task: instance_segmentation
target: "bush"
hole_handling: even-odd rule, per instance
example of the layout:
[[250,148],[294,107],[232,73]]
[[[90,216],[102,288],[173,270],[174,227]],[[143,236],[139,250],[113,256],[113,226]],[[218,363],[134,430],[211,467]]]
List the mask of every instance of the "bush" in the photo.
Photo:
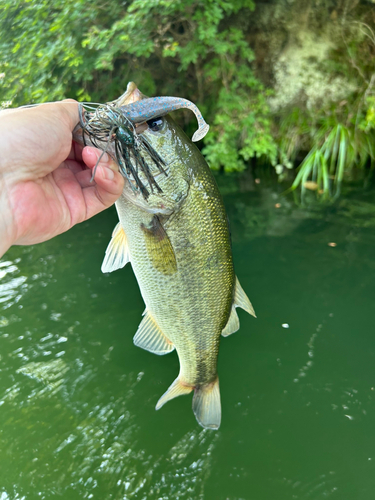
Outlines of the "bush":
[[[292,188],[314,189],[321,198],[337,197],[344,175],[374,160],[375,98],[375,77],[372,63],[375,50],[374,17],[368,5],[357,0],[350,9],[332,0],[308,0],[290,5],[282,0],[263,2],[255,0],[148,0],[119,1],[79,0],[1,0],[2,12],[0,19],[0,102],[6,107],[73,97],[81,101],[106,102],[122,94],[129,80],[134,80],[145,94],[182,96],[196,102],[211,127],[211,131],[204,141],[202,150],[212,167],[230,172],[244,170],[252,157],[273,164],[280,179],[305,155]],[[324,54],[318,61],[319,49],[307,61],[309,71],[305,80],[319,75],[306,98],[308,89],[294,84],[296,99],[302,94],[301,102],[270,109],[272,102],[284,103],[283,88],[270,99],[277,70],[283,67],[281,45],[291,39],[307,40],[307,28],[313,49],[315,35]],[[190,112],[181,112],[183,125],[189,134],[196,125]],[[314,91],[319,93],[319,81],[330,90],[328,98],[311,100]],[[303,56],[303,44],[296,52]],[[293,56],[288,65],[293,69]],[[345,97],[335,98],[345,92]],[[257,47],[257,55],[251,47]]]
[[[197,103],[212,128],[212,132],[207,139],[204,151],[213,166],[230,171],[244,169],[246,160],[255,156],[275,157],[276,145],[271,134],[269,112],[262,85],[255,76],[251,66],[254,55],[246,39],[246,30],[255,2],[247,0],[189,1],[152,0],[148,2],[137,0],[130,3],[75,0],[33,0],[25,1],[3,0],[3,13],[0,25],[0,72],[4,74],[1,83],[1,100],[5,104],[19,105],[72,97],[82,101],[109,101],[123,93],[128,80],[134,80],[145,94],[174,95],[183,96]],[[185,125],[193,119],[190,115],[185,115]]]

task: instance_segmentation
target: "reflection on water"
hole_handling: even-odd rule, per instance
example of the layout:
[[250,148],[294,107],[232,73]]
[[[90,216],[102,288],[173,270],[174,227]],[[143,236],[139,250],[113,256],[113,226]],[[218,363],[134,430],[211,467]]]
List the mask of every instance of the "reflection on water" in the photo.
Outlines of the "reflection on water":
[[[203,498],[205,482],[209,476],[212,465],[212,453],[219,435],[195,428],[182,436],[172,447],[154,456],[137,443],[141,430],[131,409],[131,402],[134,398],[143,375],[130,373],[121,377],[121,392],[112,390],[108,382],[101,385],[101,391],[83,392],[82,387],[90,382],[95,387],[99,382],[95,368],[90,366],[82,370],[82,363],[74,363],[70,366],[60,358],[42,362],[33,362],[25,364],[15,371],[16,382],[5,391],[0,401],[2,412],[0,417],[2,454],[0,458],[1,484],[9,498],[28,498],[28,492],[36,490],[41,498],[53,498],[61,495],[67,498],[150,498],[173,498],[172,494],[179,498]],[[79,388],[76,383],[73,392],[69,382],[81,372]],[[79,397],[74,399],[74,391],[79,391]]]
[[303,481],[299,480],[285,479],[284,484],[286,488],[290,489],[291,499],[305,499],[330,498],[334,493],[337,499],[336,491],[338,493],[338,479],[334,471],[329,471],[328,473],[324,473],[315,478],[309,478]]
[[298,374],[296,378],[294,378],[294,382],[299,383],[300,379],[306,377],[309,371],[313,368],[314,364],[313,359],[316,353],[316,346],[317,340],[323,326],[323,324],[319,324],[316,328],[314,332],[309,339],[307,343],[307,360],[305,364],[300,368]]
[[[108,318],[105,305],[101,304],[103,316],[98,323],[98,313],[94,314],[89,305],[81,304],[77,297],[87,295],[91,280],[82,280],[73,293],[58,287],[58,271],[47,281],[52,292],[45,294],[46,275],[41,273],[37,280],[33,269],[32,291],[24,287],[13,292],[11,308],[7,302],[7,317],[2,316],[0,335],[0,367],[1,371],[0,392],[0,491],[3,499],[50,498],[110,498],[114,499],[135,498],[171,498],[171,490],[180,498],[203,498],[205,483],[211,472],[213,446],[219,436],[195,427],[173,438],[170,432],[166,435],[167,443],[159,450],[150,452],[142,441],[142,424],[138,419],[139,408],[145,406],[139,399],[138,391],[146,374],[118,363],[117,357],[122,358],[124,346],[133,350],[130,334],[126,342],[115,332],[108,336]],[[9,261],[3,261],[3,290],[11,283],[7,290],[15,289],[14,275],[20,274],[19,268]],[[155,415],[154,405],[147,401],[147,414]],[[147,416],[143,415],[143,426],[147,421]],[[121,327],[125,318],[120,317]]]
[[375,347],[374,324],[375,270],[374,247],[375,203],[368,193],[351,196],[330,207],[298,207],[278,194],[278,187],[267,187],[251,193],[229,191],[225,199],[231,222],[236,272],[258,313],[256,322],[240,312],[241,330],[222,342],[219,361],[223,414],[222,426],[218,433],[200,429],[191,411],[191,397],[177,398],[159,412],[154,411],[156,402],[179,368],[175,354],[160,358],[135,347],[132,341],[144,307],[130,267],[108,275],[101,275],[100,264],[117,217],[112,210],[41,246],[12,248],[0,263],[0,500],[57,498],[115,500],[139,499],[268,500],[314,499],[370,500],[375,487]]
[[[26,282],[27,278],[24,276],[19,276],[20,272],[17,266],[11,261],[4,260],[0,262],[0,303],[3,310],[18,302],[21,298],[23,293],[25,293],[27,286]],[[4,317],[0,317],[0,326],[4,326],[9,321]],[[15,262],[19,262],[19,258]]]
[[57,359],[46,362],[32,362],[27,364],[16,370],[16,373],[21,374],[20,373],[42,383],[38,385],[43,385],[42,389],[33,391],[27,398],[30,400],[35,397],[40,397],[47,393],[50,395],[55,394],[59,390],[62,383],[64,374],[70,369],[62,359]]

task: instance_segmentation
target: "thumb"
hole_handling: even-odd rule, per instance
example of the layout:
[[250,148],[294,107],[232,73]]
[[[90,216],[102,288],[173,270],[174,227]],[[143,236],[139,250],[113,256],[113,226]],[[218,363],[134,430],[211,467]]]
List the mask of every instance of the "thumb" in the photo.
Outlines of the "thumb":
[[78,109],[79,103],[73,99],[67,99],[56,103],[57,112],[61,115],[61,119],[67,124],[72,132],[75,127],[79,121],[79,114]]

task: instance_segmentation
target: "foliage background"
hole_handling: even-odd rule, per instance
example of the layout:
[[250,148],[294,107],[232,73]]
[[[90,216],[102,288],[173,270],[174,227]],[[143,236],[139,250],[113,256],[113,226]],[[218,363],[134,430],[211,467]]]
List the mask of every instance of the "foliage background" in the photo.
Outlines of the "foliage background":
[[[135,81],[145,94],[183,96],[197,103],[211,127],[211,132],[204,140],[203,151],[212,167],[229,171],[243,170],[255,158],[258,164],[271,163],[282,180],[293,167],[301,165],[292,188],[312,189],[324,197],[338,196],[343,179],[356,168],[369,169],[374,161],[375,96],[374,92],[375,12],[374,1],[356,0],[234,0],[184,0],[117,1],[57,0],[0,0],[0,100],[3,106],[49,101],[72,97],[82,101],[104,102],[115,98],[123,92],[129,79]],[[181,113],[180,120],[189,134],[195,125],[189,113]]]

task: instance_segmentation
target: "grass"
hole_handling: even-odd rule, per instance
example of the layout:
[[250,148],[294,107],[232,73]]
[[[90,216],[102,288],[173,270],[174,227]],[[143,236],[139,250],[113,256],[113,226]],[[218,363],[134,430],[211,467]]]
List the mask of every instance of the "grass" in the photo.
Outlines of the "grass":
[[314,190],[322,200],[335,200],[340,195],[342,182],[345,176],[352,172],[353,168],[363,168],[370,160],[372,168],[375,158],[375,147],[372,135],[363,130],[347,126],[341,123],[337,123],[332,126],[323,126],[317,131],[315,144],[300,165],[295,179],[289,191],[293,191],[300,187],[302,201],[306,194],[306,190]]

